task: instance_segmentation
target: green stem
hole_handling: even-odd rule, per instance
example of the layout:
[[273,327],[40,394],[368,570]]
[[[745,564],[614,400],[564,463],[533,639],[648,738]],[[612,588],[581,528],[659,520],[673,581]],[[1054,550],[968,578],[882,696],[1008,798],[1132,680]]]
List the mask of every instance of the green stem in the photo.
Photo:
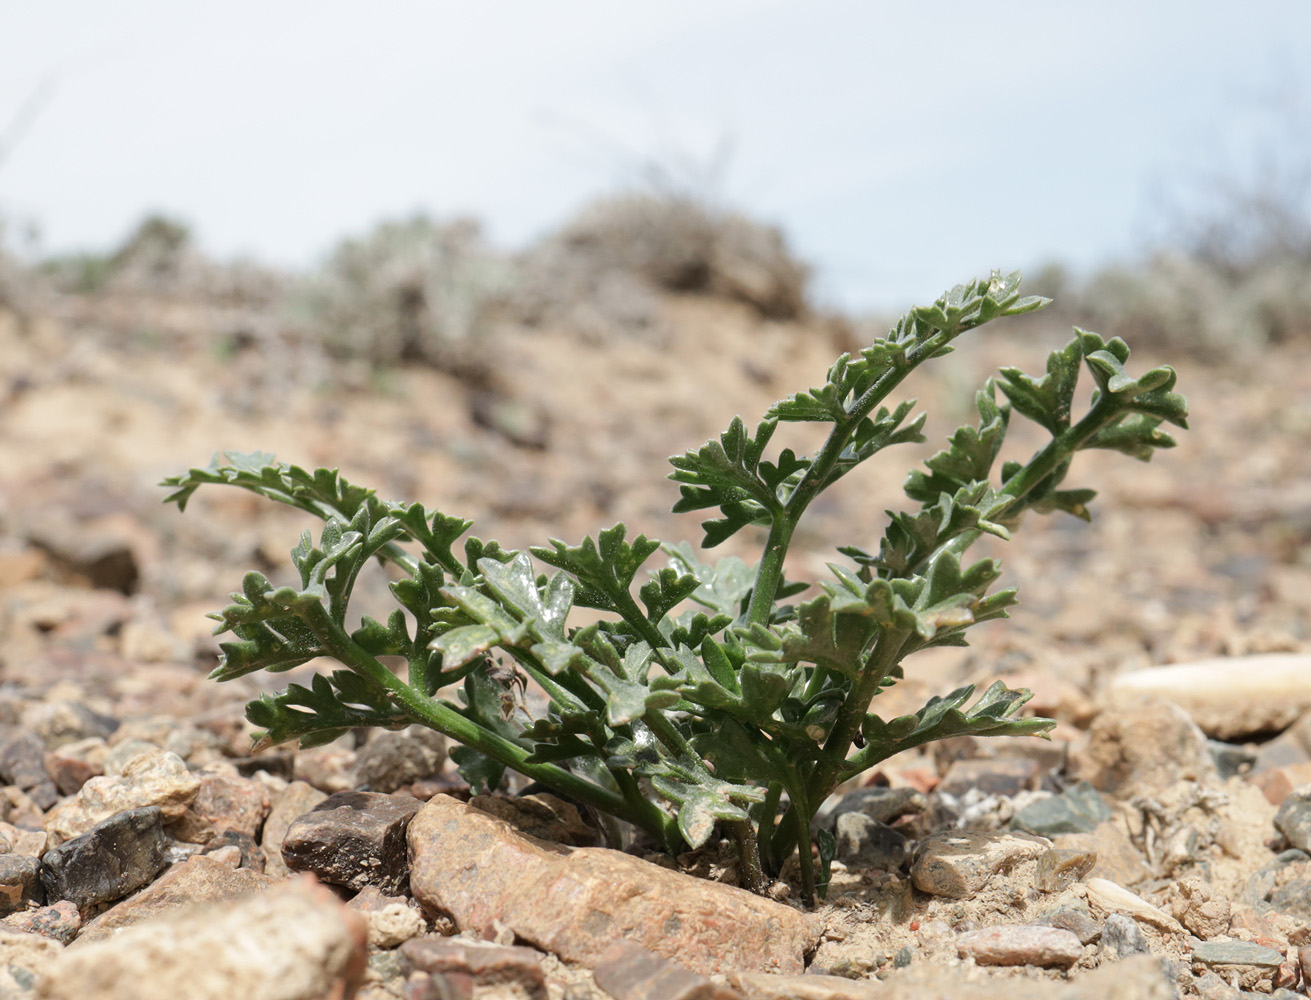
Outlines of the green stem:
[[777,812],[783,788],[780,782],[775,781],[768,784],[765,802],[762,805],[757,837],[758,849],[762,859],[762,865],[768,868],[771,874],[777,875],[780,867],[780,862],[775,853],[773,842]]
[[679,839],[675,820],[646,799],[636,802],[551,763],[528,763],[528,751],[511,741],[478,725],[450,707],[415,690],[355,643],[331,618],[321,603],[306,608],[305,619],[330,654],[361,675],[386,689],[394,701],[415,720],[529,777],[588,804],[634,824],[666,842]]
[[766,879],[763,872],[756,835],[749,820],[725,822],[725,827],[736,845],[741,866],[741,872],[747,887],[752,893],[762,893],[766,886]]
[[794,833],[797,845],[803,896],[808,904],[814,905],[816,891],[816,884],[813,859],[811,853],[811,842],[808,809],[798,807],[798,803],[794,802],[788,811],[793,817]]

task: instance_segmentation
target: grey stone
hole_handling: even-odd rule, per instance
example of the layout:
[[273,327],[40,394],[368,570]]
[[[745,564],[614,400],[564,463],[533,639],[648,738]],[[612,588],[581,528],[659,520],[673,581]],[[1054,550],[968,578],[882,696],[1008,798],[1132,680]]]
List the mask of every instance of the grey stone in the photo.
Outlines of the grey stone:
[[344,790],[331,795],[309,812],[292,822],[282,842],[282,858],[292,871],[311,871],[324,881],[358,889],[374,884],[388,893],[400,893],[408,884],[406,833],[409,821],[423,804],[410,796]]
[[[531,948],[519,946],[506,946],[466,940],[454,940],[434,935],[408,940],[400,948],[400,955],[411,970],[421,971],[456,985],[460,979],[467,979],[471,987],[501,984],[514,989],[514,995],[530,1000],[546,1000],[547,991],[544,972],[541,965],[543,954]],[[443,996],[441,992],[435,993],[430,988],[428,996]]]
[[20,731],[7,738],[0,747],[0,782],[16,786],[26,792],[39,808],[46,811],[58,801],[59,793],[45,766],[46,745],[32,732]]
[[1070,907],[1061,907],[1046,914],[1038,922],[1074,933],[1085,946],[1101,937],[1103,929],[1102,924],[1095,919],[1087,910]]
[[1236,941],[1200,942],[1192,948],[1192,962],[1210,966],[1255,966],[1265,968],[1277,968],[1285,959],[1278,951],[1252,942]]
[[1227,743],[1209,739],[1207,744],[1221,780],[1250,773],[1258,758],[1258,753],[1243,745]]
[[29,903],[41,904],[45,901],[40,878],[41,863],[38,858],[26,855],[6,853],[0,855],[0,916],[6,915],[26,909]]
[[1101,947],[1105,956],[1117,961],[1133,955],[1149,953],[1150,949],[1145,935],[1135,920],[1120,913],[1112,913],[1107,916],[1102,932]]
[[399,732],[383,731],[375,733],[357,753],[355,771],[356,780],[369,791],[391,793],[404,786],[438,773],[446,758],[446,746],[444,736],[424,726],[413,726]]
[[909,857],[910,841],[900,832],[885,824],[878,822],[859,812],[850,812],[838,816],[836,824],[836,859],[851,868],[875,868],[890,871],[900,869]]
[[1304,788],[1290,794],[1281,805],[1274,819],[1274,825],[1285,837],[1293,849],[1311,853],[1311,789]]
[[1088,781],[1080,781],[1058,795],[1032,803],[1016,813],[1010,824],[1012,829],[1048,838],[1067,833],[1090,833],[1113,815],[1110,806]]
[[283,860],[281,851],[284,837],[293,821],[311,810],[328,797],[325,793],[304,781],[294,781],[272,799],[270,811],[264,824],[261,839],[261,846],[265,859],[264,870],[268,875],[279,876],[288,874],[289,870]]
[[1011,797],[1022,791],[1036,789],[1041,782],[1042,764],[1037,760],[1025,757],[994,757],[990,758],[973,758],[958,760],[951,764],[936,791],[940,794],[960,796],[971,790],[976,790],[986,795]]
[[52,901],[67,900],[84,907],[121,898],[149,883],[164,866],[165,837],[162,812],[158,807],[150,806],[121,812],[97,824],[88,832],[47,851],[42,860],[41,879],[47,898]]
[[3,919],[4,930],[36,934],[67,945],[77,936],[82,924],[81,913],[77,906],[65,899],[51,905],[15,913]]

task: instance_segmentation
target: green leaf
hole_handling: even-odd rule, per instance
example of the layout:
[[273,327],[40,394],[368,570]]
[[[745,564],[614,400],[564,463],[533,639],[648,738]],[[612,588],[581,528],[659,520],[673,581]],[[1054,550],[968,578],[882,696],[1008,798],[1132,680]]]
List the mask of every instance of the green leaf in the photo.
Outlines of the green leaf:
[[[759,471],[763,450],[772,436],[777,425],[777,419],[767,419],[759,424],[754,435],[749,435],[740,418],[735,418],[719,439],[709,441],[699,449],[668,459],[675,470],[668,478],[680,483],[681,499],[672,507],[675,513],[719,507],[724,518],[705,522],[705,548],[713,547],[748,524],[767,522],[771,512],[781,508],[782,502],[777,494],[778,483],[771,484],[763,479]],[[770,465],[769,470],[777,476],[778,468]],[[783,478],[792,474],[790,468]]]
[[536,547],[531,550],[537,558],[572,575],[579,585],[574,600],[578,605],[614,612],[631,599],[629,592],[634,576],[649,556],[660,547],[660,543],[640,534],[630,543],[625,540],[626,528],[622,522],[600,533],[597,542],[588,536],[577,546],[571,547],[556,538],[551,540],[551,548]]

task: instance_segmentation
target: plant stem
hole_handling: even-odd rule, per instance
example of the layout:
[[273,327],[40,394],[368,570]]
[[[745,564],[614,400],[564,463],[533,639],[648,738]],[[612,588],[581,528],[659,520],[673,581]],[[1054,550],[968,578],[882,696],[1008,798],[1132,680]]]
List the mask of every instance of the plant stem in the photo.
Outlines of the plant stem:
[[762,892],[767,884],[762,868],[757,839],[749,820],[738,820],[725,823],[725,827],[736,844],[743,877],[749,890],[756,893]]
[[648,800],[634,801],[552,763],[529,763],[526,749],[480,726],[445,704],[416,691],[359,646],[333,621],[322,604],[316,602],[305,609],[305,620],[331,655],[361,675],[386,689],[397,704],[417,721],[531,778],[629,822],[666,842],[676,842],[680,838],[675,820]]

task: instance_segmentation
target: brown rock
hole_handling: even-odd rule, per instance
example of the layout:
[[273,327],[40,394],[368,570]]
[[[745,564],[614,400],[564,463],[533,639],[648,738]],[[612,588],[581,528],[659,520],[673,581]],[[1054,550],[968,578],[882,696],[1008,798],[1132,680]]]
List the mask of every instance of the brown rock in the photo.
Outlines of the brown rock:
[[584,819],[573,804],[547,792],[510,798],[492,795],[479,795],[471,798],[469,804],[475,808],[508,822],[521,832],[538,839],[575,846],[595,846],[599,841],[598,830]]
[[973,788],[985,794],[1011,797],[1022,791],[1036,789],[1041,781],[1042,767],[1038,760],[1021,757],[959,759],[951,764],[938,787],[939,794],[947,794],[959,797]]
[[201,783],[200,779],[190,773],[182,759],[167,751],[154,750],[132,758],[118,776],[90,778],[75,797],[57,806],[45,819],[45,830],[55,836],[67,840],[85,833],[98,823],[120,812],[147,806],[159,806],[166,822],[180,818],[195,797]]
[[1164,702],[1141,702],[1098,715],[1091,726],[1087,745],[1071,753],[1070,777],[1087,780],[1096,788],[1126,799],[1139,795],[1153,795],[1181,780],[1217,781],[1217,772],[1203,733],[1181,708]]
[[974,831],[954,831],[930,836],[921,843],[911,870],[911,876],[916,888],[933,895],[951,898],[964,898],[978,894],[996,875],[1010,872],[1023,862],[1035,861],[1051,847],[1050,842],[1043,838],[1017,833],[990,833]]
[[963,958],[971,958],[980,965],[1010,966],[1027,965],[1050,968],[1069,968],[1083,956],[1083,945],[1074,933],[1054,927],[1030,925],[999,925],[960,934],[957,939],[958,954]]
[[331,795],[313,809],[292,822],[283,840],[282,857],[292,871],[311,871],[324,881],[359,890],[373,884],[390,893],[400,892],[408,881],[406,828],[422,803],[409,796],[344,790]]
[[491,933],[498,921],[522,939],[571,961],[593,965],[611,944],[626,938],[704,975],[738,970],[795,973],[804,969],[804,955],[819,931],[809,917],[784,905],[735,888],[694,879],[604,848],[569,848],[525,837],[506,823],[441,794],[424,806],[409,824],[411,890],[425,909],[449,915],[460,929]]
[[246,869],[232,867],[210,857],[201,855],[175,865],[149,886],[89,921],[78,937],[77,946],[115,935],[124,928],[194,904],[229,902],[266,889],[274,880],[265,875]]
[[1039,857],[1034,879],[1035,887],[1044,892],[1059,892],[1072,883],[1081,880],[1092,870],[1097,861],[1097,854],[1088,851],[1052,848]]
[[171,831],[177,839],[190,843],[207,844],[221,831],[234,831],[257,839],[270,807],[270,798],[266,788],[252,780],[222,773],[201,774],[201,784],[195,798],[184,814],[171,826]]
[[1171,887],[1168,903],[1169,910],[1188,930],[1202,940],[1208,940],[1228,933],[1230,928],[1231,908],[1229,900],[1219,893],[1208,883],[1196,878],[1186,878]]
[[304,781],[294,781],[272,799],[270,810],[263,828],[261,846],[265,856],[265,872],[271,876],[281,876],[290,873],[280,853],[286,832],[292,822],[312,809],[327,798],[327,794]]
[[75,938],[82,924],[81,914],[76,904],[65,900],[61,900],[52,905],[16,913],[4,918],[3,923],[6,928],[13,931],[37,934],[67,945]]
[[546,1000],[547,994],[545,975],[541,965],[542,953],[527,947],[498,945],[476,941],[456,940],[433,935],[408,941],[401,946],[401,953],[415,970],[426,973],[442,982],[446,989],[429,989],[424,996],[436,998],[451,996],[474,995],[475,987],[506,986],[510,995],[527,1000]]
[[231,1000],[235,997],[257,997],[261,1000],[322,1000],[352,997],[367,967],[364,921],[311,879],[278,886],[233,904],[200,906],[124,929],[114,937],[69,950],[50,962],[37,982],[33,1000],[179,1000]]
[[610,946],[601,956],[593,971],[596,984],[617,1000],[742,1000],[742,995],[735,990],[712,982],[705,977],[692,972],[679,964],[627,941],[620,941]]

